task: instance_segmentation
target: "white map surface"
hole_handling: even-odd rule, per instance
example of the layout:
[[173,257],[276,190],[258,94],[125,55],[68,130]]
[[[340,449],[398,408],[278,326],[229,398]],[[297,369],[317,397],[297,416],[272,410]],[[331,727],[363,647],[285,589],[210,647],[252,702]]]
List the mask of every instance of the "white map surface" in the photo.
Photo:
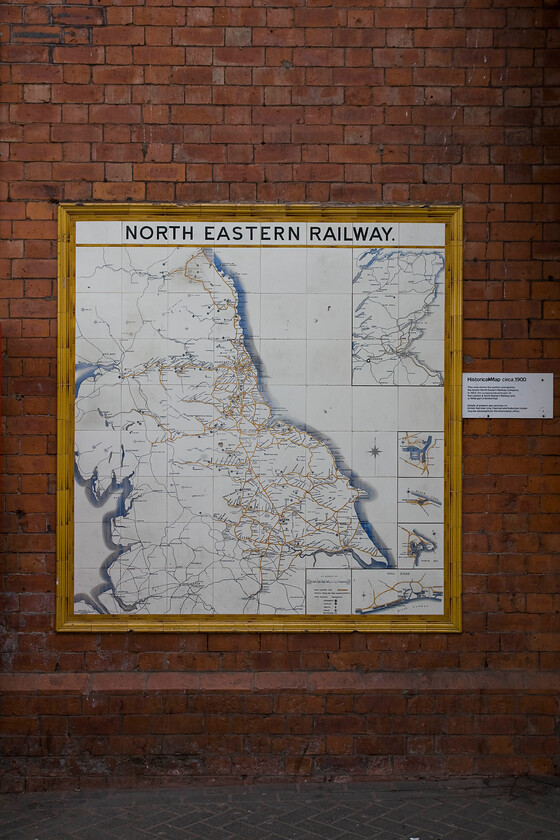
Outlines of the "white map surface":
[[92,244],[77,249],[76,290],[75,505],[75,609],[77,613],[168,615],[251,614],[363,614],[370,593],[374,612],[441,612],[443,492],[443,351],[443,251],[414,249],[165,247],[105,247]]

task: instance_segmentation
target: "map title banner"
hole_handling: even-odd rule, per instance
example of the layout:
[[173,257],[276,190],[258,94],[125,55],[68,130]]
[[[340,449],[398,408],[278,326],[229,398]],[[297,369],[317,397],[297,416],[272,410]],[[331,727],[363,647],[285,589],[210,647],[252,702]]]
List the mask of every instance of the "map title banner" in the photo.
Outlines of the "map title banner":
[[365,246],[420,247],[445,247],[445,225],[436,223],[417,224],[382,221],[378,222],[334,223],[225,222],[159,222],[155,221],[129,222],[78,222],[76,226],[76,245],[102,244],[111,245],[196,245],[200,246],[229,245],[266,247],[275,246],[336,246],[359,247]]

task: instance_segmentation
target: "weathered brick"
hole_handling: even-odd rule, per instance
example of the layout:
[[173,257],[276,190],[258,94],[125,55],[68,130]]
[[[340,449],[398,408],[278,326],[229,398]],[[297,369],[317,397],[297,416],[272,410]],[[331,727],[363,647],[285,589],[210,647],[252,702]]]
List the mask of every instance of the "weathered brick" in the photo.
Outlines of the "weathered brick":
[[[417,3],[413,9],[380,1],[367,9],[344,2],[317,6],[173,6],[157,0],[151,5],[89,7],[72,0],[62,7],[8,6],[3,12],[2,160],[11,160],[10,187],[1,186],[3,251],[0,296],[6,381],[2,526],[6,545],[4,587],[11,668],[35,682],[22,684],[21,734],[5,735],[6,750],[17,755],[48,737],[52,757],[87,749],[112,766],[152,750],[201,755],[215,777],[235,771],[316,777],[326,773],[410,775],[551,773],[556,697],[512,688],[517,673],[529,684],[559,668],[557,583],[558,443],[549,420],[466,420],[464,444],[464,635],[324,635],[103,635],[101,654],[96,639],[53,634],[54,528],[56,202],[63,200],[185,202],[458,203],[465,209],[464,324],[466,370],[552,371],[559,354],[557,272],[557,71],[554,9],[508,4]],[[38,691],[37,672],[83,677],[85,667],[111,681],[119,668],[131,686],[153,674],[210,673],[230,682],[234,693],[172,694],[165,710],[157,692],[110,697],[84,694],[76,686],[47,697]],[[366,694],[346,690],[355,676],[378,668],[384,685],[401,674],[407,688],[419,671],[454,674],[450,692]],[[286,690],[286,674],[300,686],[321,669],[344,676],[345,691],[301,694]],[[477,688],[489,675],[503,681],[498,697]],[[69,757],[57,772],[71,784],[76,766]],[[237,693],[252,677],[267,693]],[[27,786],[47,783],[37,763]]]

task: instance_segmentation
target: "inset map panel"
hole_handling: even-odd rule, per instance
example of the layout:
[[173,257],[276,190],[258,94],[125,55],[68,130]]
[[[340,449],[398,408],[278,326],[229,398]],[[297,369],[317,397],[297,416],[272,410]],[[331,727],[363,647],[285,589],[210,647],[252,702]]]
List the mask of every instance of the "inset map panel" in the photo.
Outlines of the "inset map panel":
[[406,615],[439,614],[443,611],[443,598],[444,594],[443,575],[442,571],[406,570],[387,570],[382,572],[362,574],[358,572],[353,572],[353,609],[359,615]]
[[444,385],[444,349],[443,336],[445,263],[443,250],[380,249],[375,248],[365,251],[356,251],[354,257],[353,303],[353,385]]

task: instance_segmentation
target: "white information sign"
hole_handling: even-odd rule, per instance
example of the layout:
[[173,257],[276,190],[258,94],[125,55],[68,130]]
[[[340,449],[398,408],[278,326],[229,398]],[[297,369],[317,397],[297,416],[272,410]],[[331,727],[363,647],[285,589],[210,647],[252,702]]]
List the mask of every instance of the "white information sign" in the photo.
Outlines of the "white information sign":
[[482,373],[474,374],[466,372],[463,376],[463,418],[483,417],[504,418],[551,418],[553,414],[553,373]]

